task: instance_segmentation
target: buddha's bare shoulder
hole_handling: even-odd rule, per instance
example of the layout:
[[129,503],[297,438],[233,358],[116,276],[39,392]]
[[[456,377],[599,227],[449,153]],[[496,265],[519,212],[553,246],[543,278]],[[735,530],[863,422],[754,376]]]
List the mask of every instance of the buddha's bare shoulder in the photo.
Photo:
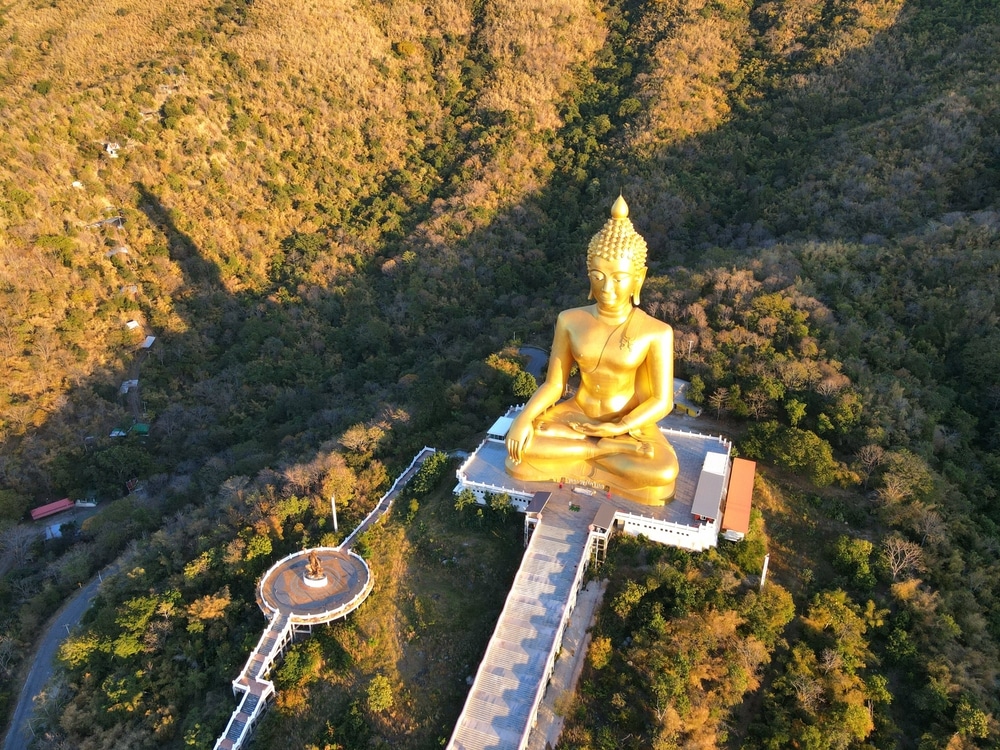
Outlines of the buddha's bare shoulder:
[[566,309],[558,313],[557,322],[567,323],[576,321],[591,322],[595,320],[594,305],[589,305],[580,307]]
[[672,327],[667,323],[649,315],[637,307],[633,315],[635,327],[645,335],[655,336],[672,335]]

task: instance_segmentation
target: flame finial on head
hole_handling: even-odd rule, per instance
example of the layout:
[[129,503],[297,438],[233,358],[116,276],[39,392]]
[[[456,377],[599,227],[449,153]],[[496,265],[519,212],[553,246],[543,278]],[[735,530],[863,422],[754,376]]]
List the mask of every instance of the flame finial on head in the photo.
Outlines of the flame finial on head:
[[628,217],[629,209],[622,195],[620,194],[614,203],[611,209],[611,216],[615,219],[624,219]]

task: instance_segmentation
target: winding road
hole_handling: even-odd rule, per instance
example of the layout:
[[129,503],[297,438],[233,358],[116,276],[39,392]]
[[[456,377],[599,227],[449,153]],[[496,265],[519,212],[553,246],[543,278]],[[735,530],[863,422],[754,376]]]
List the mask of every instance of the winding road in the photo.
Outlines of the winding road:
[[69,633],[71,628],[77,624],[98,592],[104,578],[114,575],[118,571],[119,563],[115,562],[108,566],[66,602],[50,622],[40,640],[16,705],[3,745],[3,750],[23,750],[28,747],[33,737],[31,723],[35,701],[42,693],[53,674],[53,662],[59,646]]

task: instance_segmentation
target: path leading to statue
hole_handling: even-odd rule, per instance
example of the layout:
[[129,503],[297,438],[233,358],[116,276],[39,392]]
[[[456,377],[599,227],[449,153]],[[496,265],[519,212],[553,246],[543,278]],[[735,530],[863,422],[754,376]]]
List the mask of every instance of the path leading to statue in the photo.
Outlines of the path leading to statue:
[[361,535],[379,521],[390,508],[398,493],[419,470],[427,459],[435,453],[435,449],[424,447],[415,457],[408,468],[397,478],[389,490],[382,498],[378,504],[348,537],[342,543],[340,547],[346,550],[351,549]]
[[[556,747],[564,722],[561,711],[566,709],[575,692],[591,639],[590,630],[595,614],[603,599],[607,586],[607,580],[589,582],[580,593],[564,634],[559,658],[556,663],[542,702],[539,707],[536,724],[530,734],[527,750],[548,750]],[[567,703],[561,703],[562,699],[567,699]]]
[[558,733],[560,727],[548,722],[543,730],[531,727],[536,715],[545,718],[544,711],[540,711],[547,684],[553,702],[563,690],[572,689],[576,667],[572,662],[559,672],[561,688],[554,688],[548,679],[567,645],[563,638],[571,629],[576,633],[574,655],[581,659],[586,650],[585,635],[596,603],[592,597],[583,596],[584,608],[577,612],[573,608],[580,600],[577,595],[590,555],[590,527],[600,505],[599,500],[565,490],[554,490],[541,515],[543,520],[534,529],[523,559],[448,746],[454,750],[480,750],[521,747],[530,732]]

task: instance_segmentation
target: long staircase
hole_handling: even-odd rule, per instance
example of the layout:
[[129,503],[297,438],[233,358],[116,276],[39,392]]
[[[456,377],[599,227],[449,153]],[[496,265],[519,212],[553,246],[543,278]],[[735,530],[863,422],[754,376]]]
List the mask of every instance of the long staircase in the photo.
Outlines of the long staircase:
[[234,694],[243,694],[224,732],[215,745],[216,750],[234,750],[241,747],[252,736],[255,726],[264,713],[275,690],[274,684],[268,678],[271,669],[293,639],[293,623],[287,614],[278,613],[271,619],[240,674],[233,682]]
[[513,750],[526,747],[548,679],[552,672],[569,616],[574,608],[593,543],[589,515],[564,511],[550,511],[533,532],[521,564],[448,746],[449,750]]

